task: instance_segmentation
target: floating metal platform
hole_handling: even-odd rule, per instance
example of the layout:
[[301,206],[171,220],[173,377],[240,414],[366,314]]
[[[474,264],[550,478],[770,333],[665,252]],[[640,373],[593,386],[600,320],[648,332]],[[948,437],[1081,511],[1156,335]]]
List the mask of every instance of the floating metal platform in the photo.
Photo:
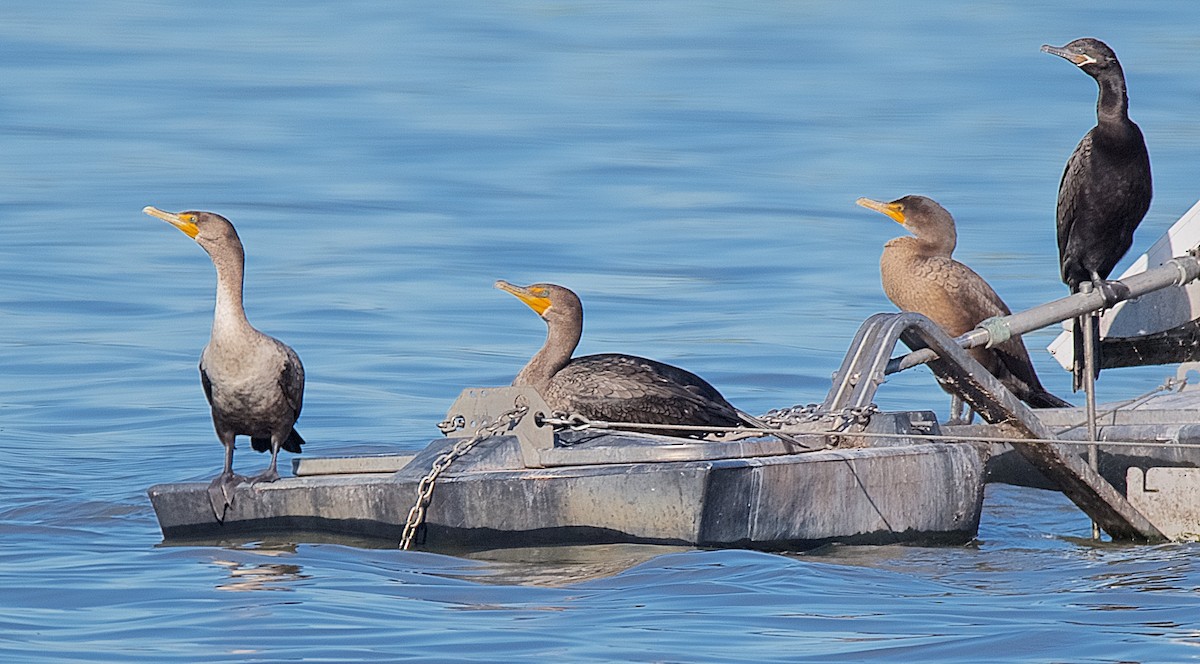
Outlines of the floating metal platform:
[[[532,445],[515,434],[486,438],[437,478],[424,522],[423,549],[491,548],[532,545],[631,542],[775,550],[808,548],[825,543],[965,542],[976,534],[981,510],[986,446],[918,442],[902,434],[938,432],[931,413],[877,414],[863,431],[895,433],[898,437],[862,439],[844,431],[839,442],[851,447],[802,452],[774,438],[712,442],[631,433],[561,432]],[[256,486],[242,485],[220,523],[210,505],[206,484],[163,484],[148,491],[166,540],[205,540],[311,531],[398,541],[418,495],[418,485],[441,455],[462,439],[438,439],[410,460],[390,458],[299,461],[298,476]],[[538,399],[528,388],[495,388],[491,394]],[[396,472],[354,472],[361,470],[387,471],[389,462],[403,464]],[[812,435],[813,446],[826,444],[827,435]]]

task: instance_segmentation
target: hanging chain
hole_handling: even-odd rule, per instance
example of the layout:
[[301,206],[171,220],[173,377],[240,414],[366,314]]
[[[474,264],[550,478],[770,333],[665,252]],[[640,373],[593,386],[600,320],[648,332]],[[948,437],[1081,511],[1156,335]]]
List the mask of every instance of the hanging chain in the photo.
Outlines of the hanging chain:
[[[409,512],[400,542],[400,548],[406,550],[410,548],[418,532],[423,527],[427,508],[430,502],[436,480],[454,461],[462,457],[483,440],[515,427],[529,410],[528,406],[521,405],[502,414],[494,421],[479,427],[472,437],[459,440],[451,449],[436,458],[429,473],[418,483],[416,503]],[[466,421],[461,415],[438,424],[443,433],[449,433],[466,427]]]

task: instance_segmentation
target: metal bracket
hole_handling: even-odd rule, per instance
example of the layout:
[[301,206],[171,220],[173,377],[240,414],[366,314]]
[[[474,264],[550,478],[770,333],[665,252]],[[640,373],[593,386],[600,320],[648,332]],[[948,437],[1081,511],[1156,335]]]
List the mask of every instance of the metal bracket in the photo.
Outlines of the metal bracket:
[[[892,371],[888,357],[899,341],[913,348],[927,348],[935,355],[929,366],[941,383],[950,386],[987,421],[994,424],[1003,423],[1015,436],[1044,440],[1056,438],[1033,412],[934,323],[920,314],[906,312],[897,314],[876,314],[863,323],[834,380],[822,408],[826,411],[869,404],[886,373]],[[1012,442],[1014,448],[1059,486],[1060,490],[1114,538],[1156,541],[1164,539],[1162,533],[1080,457],[1055,445]]]
[[523,463],[528,468],[544,468],[541,457],[542,452],[554,448],[554,434],[552,426],[540,424],[543,418],[550,416],[552,412],[535,388],[529,387],[510,387],[470,388],[465,389],[447,411],[447,421],[461,416],[469,432],[492,423],[505,414],[517,407],[528,407],[529,411],[508,434],[515,436],[518,440]]

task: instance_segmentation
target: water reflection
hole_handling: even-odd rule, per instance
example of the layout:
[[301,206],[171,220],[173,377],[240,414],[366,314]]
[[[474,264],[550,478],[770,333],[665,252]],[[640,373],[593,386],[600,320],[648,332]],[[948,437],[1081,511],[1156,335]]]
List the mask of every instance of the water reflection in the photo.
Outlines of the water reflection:
[[[231,580],[215,586],[217,590],[228,591],[293,591],[292,583],[308,579],[311,575],[302,573],[302,566],[293,563],[271,562],[257,562],[233,559],[231,555],[229,559],[218,558],[211,562],[226,569]],[[244,551],[252,552],[255,557],[293,557],[297,551],[297,545],[293,543],[260,543],[226,549],[225,553]]]
[[568,546],[505,549],[471,553],[464,557],[491,563],[484,573],[470,576],[472,580],[488,584],[561,587],[585,581],[614,576],[659,556],[693,550],[687,547],[635,544],[612,544],[606,545]]
[[[660,556],[694,550],[686,547],[638,544],[551,546],[485,550],[465,550],[433,552],[401,552],[408,564],[401,564],[434,576],[495,586],[518,586],[560,588],[586,581],[614,576]],[[396,543],[326,534],[306,533],[296,539],[304,544],[282,541],[212,542],[187,542],[186,547],[200,544],[221,546],[221,556],[210,561],[226,569],[231,580],[215,586],[220,590],[244,591],[255,590],[293,590],[290,584],[310,578],[297,563],[263,562],[262,557],[289,557],[297,554],[300,546],[311,547],[315,541],[358,549],[360,557],[364,549],[382,550],[395,549]],[[435,560],[445,560],[442,565],[430,565]],[[480,564],[462,564],[464,559]]]
[[227,568],[232,581],[215,586],[217,590],[232,591],[293,591],[287,584],[309,578],[309,575],[302,574],[300,565],[276,563],[248,564],[235,561],[217,560],[216,564]]

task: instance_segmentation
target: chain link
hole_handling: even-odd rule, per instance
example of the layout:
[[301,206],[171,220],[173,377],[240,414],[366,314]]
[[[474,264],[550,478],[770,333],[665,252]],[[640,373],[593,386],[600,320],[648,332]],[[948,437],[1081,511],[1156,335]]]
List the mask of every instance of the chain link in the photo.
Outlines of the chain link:
[[581,431],[589,428],[593,426],[592,422],[581,414],[577,412],[564,413],[556,411],[553,415],[553,425],[566,427],[574,431]]
[[879,410],[875,403],[865,406],[844,408],[839,411],[823,412],[819,404],[814,404],[771,410],[758,418],[771,425],[781,427],[825,421],[829,422],[828,433],[842,432],[853,426],[865,427]]
[[465,416],[457,415],[452,418],[442,421],[437,424],[438,429],[446,436],[455,431],[465,428],[466,424]]
[[777,426],[793,425],[818,421],[822,416],[819,404],[811,403],[803,406],[795,405],[790,407],[770,410],[758,417],[765,422]]
[[[529,410],[528,406],[517,406],[499,416],[494,422],[480,426],[472,437],[459,440],[450,450],[438,456],[433,463],[430,472],[418,483],[416,504],[409,511],[400,542],[400,548],[406,550],[410,548],[418,532],[423,527],[427,508],[430,502],[435,483],[439,476],[456,460],[467,454],[471,449],[484,440],[515,427]],[[465,428],[466,422],[461,415],[438,424],[439,428],[446,433]]]
[[[859,407],[848,407],[836,412],[824,412],[818,403],[772,410],[757,418],[767,425],[765,429],[745,429],[750,431],[779,435],[774,429],[782,429],[786,427],[816,422],[827,422],[825,433],[834,434],[844,432],[852,427],[865,428],[874,414],[881,412],[874,403]],[[577,413],[555,413],[553,417],[545,417],[538,423],[578,431],[593,428],[599,429],[635,427],[684,428],[700,431],[710,431],[708,439],[714,441],[713,435],[721,436],[714,440],[731,440],[728,436],[737,434],[745,427],[714,427],[675,425],[650,425],[626,422],[608,422],[600,420],[591,420]],[[830,439],[835,445],[839,437],[833,435]]]

